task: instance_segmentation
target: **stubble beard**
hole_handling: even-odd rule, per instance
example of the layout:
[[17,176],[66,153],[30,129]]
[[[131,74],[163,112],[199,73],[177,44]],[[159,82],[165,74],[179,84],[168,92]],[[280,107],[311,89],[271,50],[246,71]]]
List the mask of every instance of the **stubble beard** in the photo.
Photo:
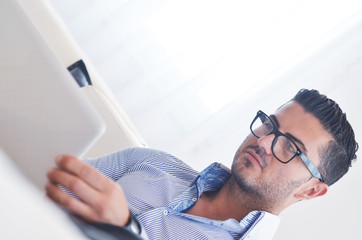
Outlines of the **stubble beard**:
[[[258,210],[262,210],[271,212],[287,198],[292,192],[306,181],[305,179],[294,181],[281,181],[277,178],[271,179],[254,178],[248,175],[247,169],[252,168],[252,164],[244,155],[245,150],[252,149],[258,154],[260,158],[264,157],[259,147],[254,145],[250,145],[242,149],[243,143],[236,153],[234,159],[231,170],[232,172],[230,191],[238,191],[241,193],[240,197],[247,201],[251,208]],[[261,161],[265,163],[267,161],[263,160]]]

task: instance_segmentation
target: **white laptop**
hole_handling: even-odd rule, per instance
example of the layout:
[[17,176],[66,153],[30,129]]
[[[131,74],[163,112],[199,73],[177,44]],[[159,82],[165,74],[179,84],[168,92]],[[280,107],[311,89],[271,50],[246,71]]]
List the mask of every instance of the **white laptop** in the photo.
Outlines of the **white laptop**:
[[44,240],[48,239],[55,240],[84,240],[89,239],[84,236],[69,219],[67,215],[43,196],[34,185],[31,184],[18,170],[7,156],[0,150],[0,187],[1,191],[0,206],[0,224],[1,228],[0,235],[0,239],[23,240],[23,239],[32,240]]
[[68,71],[58,60],[21,8],[15,0],[0,0],[0,147],[27,177],[32,182],[42,190],[46,182],[46,173],[49,168],[54,165],[54,159],[59,154],[68,154],[81,157],[104,131],[104,124]]

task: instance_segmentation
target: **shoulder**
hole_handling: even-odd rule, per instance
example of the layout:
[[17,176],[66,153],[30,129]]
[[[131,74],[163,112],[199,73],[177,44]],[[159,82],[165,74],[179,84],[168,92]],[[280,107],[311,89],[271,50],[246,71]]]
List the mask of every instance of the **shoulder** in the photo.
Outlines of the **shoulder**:
[[168,160],[182,162],[182,161],[168,153],[159,150],[143,147],[136,147],[132,148],[129,148],[118,151],[110,154],[112,156],[116,157],[120,157],[120,156],[133,159],[137,159],[139,161],[157,161],[161,159],[164,160]]
[[[120,159],[129,160],[135,159],[138,161],[143,161],[149,159],[154,159],[164,154],[166,154],[161,151],[144,147],[132,147],[134,148],[129,148],[123,149],[110,153],[109,153],[98,158],[99,159],[115,159],[122,160]],[[89,160],[94,160],[92,159],[86,159]]]
[[165,171],[171,173],[173,172],[178,173],[182,172],[187,174],[187,173],[195,175],[199,173],[181,160],[175,156],[166,152],[159,150],[148,148],[142,148],[136,147],[138,148],[131,148],[124,150],[128,158],[132,159],[137,161],[139,163],[134,167],[139,166],[151,166],[160,170]]

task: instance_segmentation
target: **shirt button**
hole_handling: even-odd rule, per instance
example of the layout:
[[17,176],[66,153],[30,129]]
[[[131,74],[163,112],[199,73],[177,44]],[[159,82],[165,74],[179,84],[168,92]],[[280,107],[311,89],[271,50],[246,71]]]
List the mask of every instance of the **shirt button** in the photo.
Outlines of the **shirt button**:
[[197,198],[192,198],[192,201],[195,202],[197,201]]
[[164,210],[163,213],[163,215],[166,215],[164,216],[168,215],[169,212],[166,210]]

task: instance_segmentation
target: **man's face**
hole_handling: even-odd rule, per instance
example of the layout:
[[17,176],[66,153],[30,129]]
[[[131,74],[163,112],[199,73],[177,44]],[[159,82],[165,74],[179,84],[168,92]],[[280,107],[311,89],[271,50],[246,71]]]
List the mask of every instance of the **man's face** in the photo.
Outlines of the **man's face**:
[[[307,168],[299,157],[295,157],[291,162],[284,164],[277,160],[272,153],[272,143],[274,138],[274,134],[259,138],[250,134],[241,145],[235,155],[232,167],[232,172],[233,176],[241,190],[254,198],[262,202],[265,206],[269,205],[271,206],[283,201],[295,193],[299,187],[311,179],[311,175]],[[319,121],[312,114],[305,112],[304,108],[299,104],[294,102],[289,102],[276,111],[271,117],[280,132],[287,134],[297,141],[294,141],[306,156],[312,161],[315,166],[319,166],[320,160],[320,153],[323,147],[325,147],[332,138],[323,128]]]

